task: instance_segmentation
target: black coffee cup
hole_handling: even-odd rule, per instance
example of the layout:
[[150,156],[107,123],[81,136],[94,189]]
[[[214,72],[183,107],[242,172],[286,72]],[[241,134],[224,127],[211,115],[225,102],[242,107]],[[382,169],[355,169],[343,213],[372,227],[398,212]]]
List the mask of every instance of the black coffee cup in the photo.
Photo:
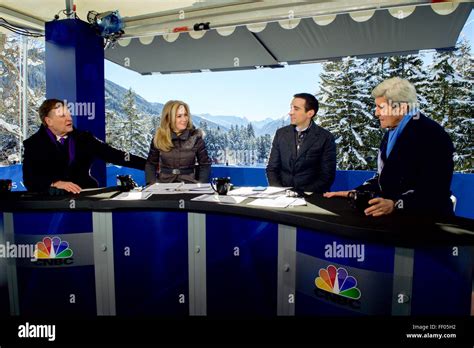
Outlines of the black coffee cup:
[[376,197],[375,193],[371,191],[350,191],[348,195],[348,198],[350,203],[352,207],[362,212],[370,206],[368,202],[372,199]]
[[138,186],[134,180],[133,179],[131,175],[117,175],[117,186],[121,189],[119,190],[127,192],[131,190],[132,190]]
[[231,178],[229,177],[223,177],[221,178],[212,178],[211,181],[211,186],[215,192],[216,192],[220,195],[227,195],[231,187]]
[[11,192],[12,186],[12,180],[8,179],[0,179],[0,193],[4,193]]

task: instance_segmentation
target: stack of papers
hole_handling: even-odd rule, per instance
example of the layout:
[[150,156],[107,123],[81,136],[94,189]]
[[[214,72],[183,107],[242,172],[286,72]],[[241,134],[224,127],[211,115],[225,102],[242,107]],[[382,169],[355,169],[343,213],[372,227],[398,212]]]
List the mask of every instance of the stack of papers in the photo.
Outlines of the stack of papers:
[[189,184],[181,183],[156,183],[148,187],[142,192],[137,192],[123,193],[112,199],[121,200],[147,199],[152,194],[162,194],[203,193],[199,196],[190,200],[194,201],[219,203],[226,204],[238,204],[249,198],[257,198],[247,205],[264,207],[283,208],[297,206],[302,206],[306,205],[306,201],[302,198],[286,197],[286,190],[291,189],[288,187],[242,187],[232,190],[226,195],[216,195],[210,184],[204,183]]
[[201,193],[215,193],[210,184],[206,183],[187,184],[183,183],[157,183],[147,187],[143,192],[149,192],[153,194],[177,194],[188,193],[192,194]]
[[[282,196],[279,196],[271,198],[258,198],[246,205],[254,206],[269,207],[278,208],[282,208],[298,206],[306,206],[306,201],[302,198],[298,198]],[[238,204],[242,202],[249,197],[243,196],[215,195],[209,195],[206,194],[193,198],[192,201],[211,202],[229,204]]]
[[247,197],[236,196],[216,195],[209,195],[205,194],[191,199],[192,201],[211,202],[229,204],[236,204],[240,203],[246,199]]
[[129,192],[125,192],[121,193],[115,197],[112,198],[112,200],[145,200],[152,194],[149,192],[131,191]]
[[234,196],[242,196],[258,198],[262,198],[276,195],[280,196],[285,194],[289,187],[272,187],[270,186],[265,188],[263,187],[241,187],[237,189],[231,190],[227,195]]
[[268,207],[281,208],[285,208],[289,206],[306,206],[306,201],[302,198],[297,198],[291,197],[281,196],[274,199],[266,198],[260,198],[253,201],[246,205],[255,206]]

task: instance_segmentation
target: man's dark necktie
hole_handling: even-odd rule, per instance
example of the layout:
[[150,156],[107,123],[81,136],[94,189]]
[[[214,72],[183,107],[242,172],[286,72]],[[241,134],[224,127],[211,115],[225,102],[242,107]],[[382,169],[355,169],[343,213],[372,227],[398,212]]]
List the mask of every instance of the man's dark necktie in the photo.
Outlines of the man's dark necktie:
[[63,137],[58,138],[58,142],[59,146],[58,147],[62,157],[67,160],[69,156],[68,152],[67,139]]
[[306,132],[304,131],[297,131],[296,139],[297,149],[297,153],[298,153],[303,142],[303,139]]

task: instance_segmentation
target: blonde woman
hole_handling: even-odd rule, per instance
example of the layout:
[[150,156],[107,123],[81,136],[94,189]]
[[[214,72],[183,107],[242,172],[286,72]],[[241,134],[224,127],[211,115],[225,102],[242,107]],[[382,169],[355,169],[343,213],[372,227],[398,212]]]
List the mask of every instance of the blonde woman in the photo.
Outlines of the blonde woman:
[[208,155],[203,137],[202,131],[193,127],[189,106],[182,101],[172,100],[167,102],[163,108],[161,118],[160,125],[157,129],[151,144],[145,169],[147,184],[152,184],[158,182],[165,183],[178,182],[195,183],[200,182],[204,183],[209,181],[211,162]]

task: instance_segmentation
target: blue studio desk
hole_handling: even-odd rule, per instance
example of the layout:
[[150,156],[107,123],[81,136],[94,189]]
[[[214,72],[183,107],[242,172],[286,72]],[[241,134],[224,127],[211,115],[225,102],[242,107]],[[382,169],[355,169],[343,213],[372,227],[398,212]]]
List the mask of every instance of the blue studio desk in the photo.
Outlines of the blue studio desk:
[[474,240],[474,221],[463,217],[446,220],[388,216],[376,219],[368,218],[353,210],[345,199],[325,199],[319,195],[309,198],[307,206],[281,209],[257,208],[245,204],[227,205],[190,201],[195,195],[155,195],[144,201],[119,201],[109,199],[117,193],[111,188],[81,194],[80,196],[42,197],[22,192],[13,192],[0,198],[0,244],[35,245],[39,242],[67,242],[72,255],[63,259],[52,254],[33,263],[29,258],[0,258],[0,315],[64,316],[89,317],[100,315],[162,317],[200,315],[220,317],[286,316],[437,315],[470,315],[473,290]]

